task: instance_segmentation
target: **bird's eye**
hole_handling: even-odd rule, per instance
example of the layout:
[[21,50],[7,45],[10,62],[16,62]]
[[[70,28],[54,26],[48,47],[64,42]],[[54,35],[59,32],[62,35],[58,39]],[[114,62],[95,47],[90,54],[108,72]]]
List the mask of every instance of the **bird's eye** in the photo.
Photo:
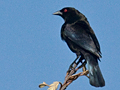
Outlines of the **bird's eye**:
[[67,12],[69,10],[65,9],[64,8],[64,12]]

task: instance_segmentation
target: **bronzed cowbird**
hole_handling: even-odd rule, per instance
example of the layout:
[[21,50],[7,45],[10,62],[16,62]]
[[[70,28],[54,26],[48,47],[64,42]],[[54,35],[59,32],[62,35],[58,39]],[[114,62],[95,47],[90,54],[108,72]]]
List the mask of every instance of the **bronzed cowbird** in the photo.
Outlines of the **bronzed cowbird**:
[[61,36],[62,40],[64,40],[65,41],[72,52],[76,53],[77,57],[82,56],[83,60],[84,58],[87,63],[89,72],[89,78],[90,76],[89,80],[90,84],[96,87],[101,87],[105,86],[105,82],[100,69],[98,63],[98,61],[101,57],[100,46],[95,34],[90,25],[86,17],[80,12],[74,8],[70,7],[66,7],[52,14],[57,15],[58,15],[62,17],[63,18],[65,22],[62,26],[61,31]]

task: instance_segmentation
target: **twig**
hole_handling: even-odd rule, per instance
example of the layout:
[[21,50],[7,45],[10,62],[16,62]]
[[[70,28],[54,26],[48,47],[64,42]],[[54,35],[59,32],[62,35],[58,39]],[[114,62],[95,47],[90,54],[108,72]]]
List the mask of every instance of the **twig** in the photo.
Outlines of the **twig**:
[[[87,70],[86,69],[85,64],[86,66],[86,62],[83,62],[82,65],[81,65],[77,68],[76,68],[78,64],[79,63],[76,64],[75,62],[73,68],[68,72],[66,74],[65,80],[63,84],[61,86],[59,90],[65,90],[68,85],[70,84],[79,77],[84,75],[89,78],[87,75],[89,71]],[[77,74],[74,73],[76,73],[79,69],[83,67],[83,72],[81,72]],[[72,75],[74,74],[75,75]]]

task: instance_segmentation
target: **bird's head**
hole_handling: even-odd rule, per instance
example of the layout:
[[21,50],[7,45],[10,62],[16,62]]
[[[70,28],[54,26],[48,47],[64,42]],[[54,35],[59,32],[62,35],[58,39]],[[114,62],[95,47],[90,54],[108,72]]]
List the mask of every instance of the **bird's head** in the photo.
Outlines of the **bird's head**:
[[74,8],[70,7],[66,7],[52,14],[54,15],[58,15],[62,17],[65,21],[65,22],[72,23],[76,21],[77,20],[82,18],[82,14],[77,10]]

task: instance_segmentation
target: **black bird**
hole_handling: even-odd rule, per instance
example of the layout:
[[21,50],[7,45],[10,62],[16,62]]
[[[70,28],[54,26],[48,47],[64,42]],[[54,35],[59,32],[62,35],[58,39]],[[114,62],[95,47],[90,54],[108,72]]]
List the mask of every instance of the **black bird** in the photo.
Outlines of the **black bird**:
[[94,32],[90,26],[90,25],[87,19],[84,15],[74,8],[70,7],[66,7],[52,14],[57,15],[58,15],[62,17],[65,21],[66,22],[62,25],[61,32],[61,36],[62,40],[64,40],[65,41],[72,52],[76,53],[77,57],[76,59],[78,59],[80,55],[85,61],[86,61],[88,65],[89,75],[90,79],[89,80],[90,84],[96,87],[101,87],[105,86],[105,82],[99,67],[98,62],[98,61],[101,57],[100,46],[98,41]]

